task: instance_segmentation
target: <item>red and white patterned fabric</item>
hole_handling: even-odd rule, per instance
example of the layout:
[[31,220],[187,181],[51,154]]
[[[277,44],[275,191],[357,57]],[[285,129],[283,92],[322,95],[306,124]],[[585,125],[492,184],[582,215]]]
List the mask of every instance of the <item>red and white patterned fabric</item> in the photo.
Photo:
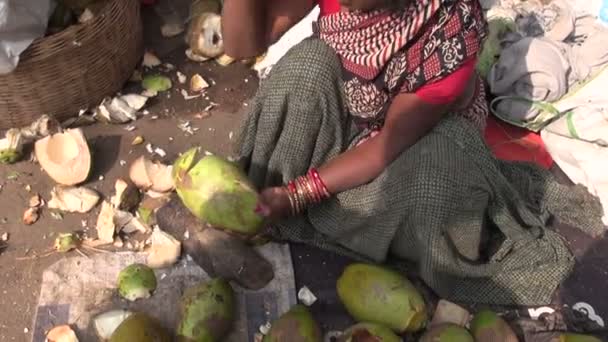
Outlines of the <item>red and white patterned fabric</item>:
[[319,37],[332,47],[340,57],[345,74],[344,86],[348,107],[352,114],[366,121],[382,121],[391,99],[401,92],[414,93],[424,85],[435,82],[451,74],[468,61],[477,57],[486,34],[486,23],[478,0],[414,0],[401,11],[378,10],[371,12],[348,12],[342,11],[319,17]]

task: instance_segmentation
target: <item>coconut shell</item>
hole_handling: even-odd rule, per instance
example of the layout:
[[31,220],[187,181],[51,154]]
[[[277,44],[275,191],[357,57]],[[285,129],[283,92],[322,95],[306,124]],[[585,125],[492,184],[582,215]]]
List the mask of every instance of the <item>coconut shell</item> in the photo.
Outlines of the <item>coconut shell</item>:
[[181,320],[177,332],[179,339],[185,341],[223,341],[223,338],[231,331],[235,317],[236,305],[233,291],[229,283],[225,280],[217,278],[186,290],[182,298],[181,309]]
[[347,329],[337,342],[366,342],[370,341],[377,342],[400,342],[403,340],[390,329],[384,326],[372,323],[359,323]]
[[248,235],[255,235],[262,227],[264,219],[254,211],[258,202],[258,194],[254,186],[247,178],[246,174],[235,164],[217,156],[205,156],[199,159],[199,149],[195,148],[188,151],[175,161],[173,168],[173,178],[178,195],[186,207],[197,217],[204,222],[214,227]]
[[475,342],[474,338],[471,335],[466,329],[454,324],[448,324],[441,324],[433,327],[429,330],[420,338],[419,342]]
[[181,202],[178,198],[174,197],[169,203],[156,211],[156,221],[161,229],[175,237],[183,237],[187,231],[188,238],[183,241],[183,250],[192,257],[195,262],[204,269],[206,273],[214,277],[219,277],[236,282],[241,286],[248,289],[258,290],[266,286],[274,277],[273,265],[242,239],[219,230],[210,228],[205,228],[200,222]]
[[35,143],[35,154],[37,159],[41,166],[52,179],[56,182],[63,185],[77,185],[87,180],[91,170],[91,154],[85,137],[81,129],[69,129],[62,133],[58,133],[39,140]]
[[470,325],[472,334],[477,342],[518,342],[518,339],[515,333],[505,320],[492,311],[488,310],[482,310],[475,315]]
[[321,342],[322,340],[321,331],[317,323],[307,308],[302,305],[296,305],[289,311],[283,315],[277,320],[273,322],[269,333],[264,337],[263,342]]
[[114,332],[108,342],[171,342],[172,340],[169,335],[161,326],[158,321],[142,313],[134,313],[122,322]]
[[349,313],[359,322],[368,322],[380,324],[388,327],[398,333],[419,331],[427,321],[427,308],[421,295],[411,282],[396,272],[378,266],[366,264],[352,264],[346,268],[337,283],[337,291],[340,298]]

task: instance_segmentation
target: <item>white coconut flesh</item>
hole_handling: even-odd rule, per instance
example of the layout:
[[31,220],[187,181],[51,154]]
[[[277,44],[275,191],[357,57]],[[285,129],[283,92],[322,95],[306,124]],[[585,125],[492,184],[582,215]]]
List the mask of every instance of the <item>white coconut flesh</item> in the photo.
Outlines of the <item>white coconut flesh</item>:
[[142,156],[134,161],[130,169],[130,178],[137,187],[144,190],[152,190],[156,192],[163,193],[171,191],[174,189],[174,184],[172,176],[172,166],[168,166],[161,163],[151,161]]
[[124,310],[114,310],[102,314],[98,316],[94,319],[94,327],[99,338],[104,341],[109,340],[114,332],[122,322],[132,315],[132,312]]
[[88,145],[84,136],[80,129],[67,130],[65,133],[59,133],[42,139],[36,142],[35,147],[35,154],[41,166],[53,180],[62,185],[75,185],[84,182],[88,177],[91,166],[91,158]]

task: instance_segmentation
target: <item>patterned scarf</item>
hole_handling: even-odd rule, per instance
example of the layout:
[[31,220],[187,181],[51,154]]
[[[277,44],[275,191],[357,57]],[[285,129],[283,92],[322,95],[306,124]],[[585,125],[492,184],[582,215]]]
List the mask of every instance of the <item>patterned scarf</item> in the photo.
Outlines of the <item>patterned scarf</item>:
[[476,56],[481,49],[482,42],[486,35],[486,24],[479,0],[412,0],[403,10],[396,12],[381,10],[370,12],[340,12],[320,18],[318,24],[320,38],[333,48],[341,59],[344,72],[344,86],[348,107],[352,114],[366,121],[382,120],[392,98],[400,92],[412,93],[427,83],[438,80],[450,74],[466,61]]

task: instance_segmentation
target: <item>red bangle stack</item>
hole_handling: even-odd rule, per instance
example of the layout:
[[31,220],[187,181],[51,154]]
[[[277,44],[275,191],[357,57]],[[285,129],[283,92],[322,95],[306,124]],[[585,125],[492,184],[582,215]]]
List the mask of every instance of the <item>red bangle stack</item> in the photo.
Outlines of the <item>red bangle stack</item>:
[[312,204],[317,204],[331,196],[331,195],[321,178],[317,170],[313,168],[308,172],[306,176],[301,176],[290,182],[285,186],[288,194],[291,207],[291,214],[295,216],[305,211],[308,206]]

